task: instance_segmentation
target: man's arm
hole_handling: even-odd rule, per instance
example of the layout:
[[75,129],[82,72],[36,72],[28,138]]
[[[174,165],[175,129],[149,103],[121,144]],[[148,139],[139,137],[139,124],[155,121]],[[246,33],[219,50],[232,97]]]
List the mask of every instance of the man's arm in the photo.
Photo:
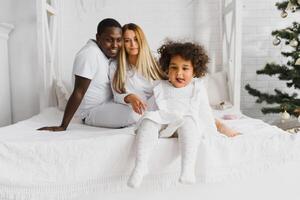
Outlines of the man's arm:
[[60,126],[56,126],[44,127],[37,129],[39,130],[58,131],[62,131],[66,130],[70,122],[79,106],[88,88],[91,81],[91,80],[86,78],[75,75],[75,84],[74,89],[67,103],[64,113],[61,125]]

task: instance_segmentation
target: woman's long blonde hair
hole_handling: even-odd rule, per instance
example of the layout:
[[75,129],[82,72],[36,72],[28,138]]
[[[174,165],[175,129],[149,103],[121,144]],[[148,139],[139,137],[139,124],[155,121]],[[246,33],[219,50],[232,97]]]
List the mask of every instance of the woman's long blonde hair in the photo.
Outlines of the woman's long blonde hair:
[[[139,51],[137,60],[136,67],[137,72],[144,76],[144,77],[150,81],[154,80],[163,79],[163,74],[157,62],[152,55],[148,44],[145,36],[141,28],[137,25],[133,23],[129,23],[122,27],[122,32],[124,36],[125,31],[130,30],[134,31],[136,36],[139,47]],[[124,43],[124,38],[122,41],[122,46],[117,59],[118,63],[117,64],[117,69],[114,76],[113,81],[113,88],[119,93],[125,93],[126,91],[125,87],[126,75],[126,67],[130,67],[128,63],[128,55],[126,51]]]

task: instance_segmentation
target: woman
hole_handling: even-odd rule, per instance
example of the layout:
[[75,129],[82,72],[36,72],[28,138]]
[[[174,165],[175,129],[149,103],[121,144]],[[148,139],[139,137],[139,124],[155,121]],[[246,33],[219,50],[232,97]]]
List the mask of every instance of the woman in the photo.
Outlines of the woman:
[[146,110],[147,106],[147,102],[152,95],[153,83],[154,80],[163,79],[163,74],[158,65],[151,52],[144,33],[141,28],[137,25],[133,23],[130,23],[123,26],[122,30],[123,36],[122,46],[118,57],[116,62],[112,62],[110,68],[111,70],[110,75],[112,83],[112,88],[114,95],[114,100],[119,103],[127,104],[131,105],[134,112],[140,115]]

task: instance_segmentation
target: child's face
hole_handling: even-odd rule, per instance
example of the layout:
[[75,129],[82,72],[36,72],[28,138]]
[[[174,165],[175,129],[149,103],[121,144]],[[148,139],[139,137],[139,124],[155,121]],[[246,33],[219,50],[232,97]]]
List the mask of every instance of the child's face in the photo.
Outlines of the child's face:
[[177,88],[185,87],[186,86],[191,82],[194,75],[194,71],[192,63],[190,60],[184,60],[181,56],[177,55],[172,57],[169,64],[168,75],[169,80],[172,85]]

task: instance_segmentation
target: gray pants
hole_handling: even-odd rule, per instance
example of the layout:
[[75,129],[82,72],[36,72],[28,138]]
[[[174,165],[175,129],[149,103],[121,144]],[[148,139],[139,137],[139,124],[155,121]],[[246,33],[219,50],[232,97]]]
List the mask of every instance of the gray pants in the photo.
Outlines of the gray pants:
[[119,104],[114,102],[108,102],[103,104],[102,104],[90,110],[89,114],[88,115],[85,119],[85,124],[93,126],[101,127],[114,128],[119,128],[129,126],[134,124],[138,121],[141,116],[134,112],[131,107],[128,106],[123,104]]

